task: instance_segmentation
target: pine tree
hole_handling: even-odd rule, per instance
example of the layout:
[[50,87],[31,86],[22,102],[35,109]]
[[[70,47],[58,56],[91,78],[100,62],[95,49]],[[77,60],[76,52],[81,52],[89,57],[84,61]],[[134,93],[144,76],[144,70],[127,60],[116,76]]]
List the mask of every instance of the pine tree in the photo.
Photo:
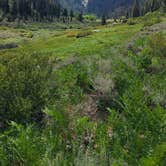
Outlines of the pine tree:
[[63,17],[63,21],[65,24],[66,20],[67,16],[68,18],[68,10],[65,8],[63,11],[63,15],[62,13]]
[[[0,12],[2,12],[2,16],[10,18],[12,20],[18,18],[22,20],[25,20],[30,19],[33,21],[41,21],[45,19],[46,19],[53,22],[54,18],[58,18],[59,19],[61,15],[61,10],[62,11],[60,3],[57,2],[59,1],[53,0],[0,0]],[[62,13],[63,15],[64,13],[64,19],[69,19],[67,9],[63,9],[65,10]],[[73,13],[72,15],[71,14],[72,18],[74,17]]]
[[166,13],[166,0],[163,0],[162,5],[163,12]]
[[58,3],[55,13],[56,13],[56,17],[59,19],[61,15],[61,7]]
[[10,13],[13,19],[14,20],[17,16],[18,13],[17,2],[18,1],[14,0],[12,2],[11,12]]
[[4,15],[8,14],[9,12],[9,1],[7,0],[0,0],[0,7]]
[[106,25],[107,24],[106,17],[104,14],[102,17],[101,23],[102,25]]
[[74,13],[72,9],[70,12],[70,21],[72,22],[74,15]]
[[130,18],[129,17],[129,10],[127,10],[126,15],[126,19]]
[[134,6],[133,9],[133,17],[139,17],[140,15],[140,9],[138,0],[135,0]]
[[152,13],[153,12],[160,8],[160,6],[159,1],[155,0],[152,0],[151,9]]
[[83,13],[81,13],[83,12],[79,13],[78,17],[78,21],[83,22]]

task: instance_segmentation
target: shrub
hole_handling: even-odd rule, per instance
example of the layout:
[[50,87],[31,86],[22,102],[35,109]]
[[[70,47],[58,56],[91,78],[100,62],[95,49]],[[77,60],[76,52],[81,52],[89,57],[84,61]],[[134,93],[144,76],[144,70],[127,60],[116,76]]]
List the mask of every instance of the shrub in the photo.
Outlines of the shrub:
[[88,21],[96,21],[97,17],[94,15],[84,15],[84,19]]
[[17,48],[18,46],[18,45],[14,43],[10,43],[8,44],[0,44],[0,50],[4,49],[8,49]]
[[88,36],[92,34],[92,31],[88,30],[84,30],[80,31],[71,31],[67,33],[67,37],[73,37],[80,38]]
[[22,37],[31,38],[33,38],[33,34],[30,32],[25,32],[21,34]]
[[166,142],[162,143],[156,146],[153,151],[149,156],[145,157],[144,156],[141,160],[141,165],[146,166],[150,166],[148,165],[154,166],[159,165],[163,166],[161,165],[165,165],[166,161],[165,155],[166,153],[166,143],[164,143]]
[[77,36],[77,32],[75,31],[70,31],[67,33],[67,37],[76,37]]
[[153,56],[166,57],[166,39],[164,35],[160,33],[155,33],[157,34],[153,34],[150,38],[149,43],[149,45],[151,49],[151,53]]
[[135,25],[136,23],[137,22],[133,19],[128,19],[127,24],[130,25]]
[[141,55],[140,57],[137,57],[137,61],[138,65],[140,68],[141,69],[147,69],[151,66],[152,62],[152,60],[151,56],[147,55],[143,55],[145,54]]
[[85,37],[91,35],[92,35],[92,31],[86,30],[88,31],[81,31],[77,33],[76,38],[80,38]]
[[5,123],[10,121],[14,121],[22,123],[27,123],[31,121],[40,121],[42,117],[41,111],[48,101],[49,93],[48,79],[49,79],[51,72],[51,63],[49,62],[49,58],[36,54],[32,55],[25,55],[5,56],[1,56],[0,59],[0,117]]
[[166,115],[164,109],[160,107],[156,107],[151,110],[147,107],[147,102],[148,98],[144,94],[142,90],[142,85],[138,82],[133,81],[133,85],[125,92],[122,98],[123,108],[123,112],[120,114],[113,110],[109,110],[111,114],[109,118],[109,122],[112,127],[113,131],[113,135],[111,155],[116,158],[120,158],[126,161],[130,165],[140,165],[141,160],[144,156],[148,155],[151,151],[153,149],[159,144],[164,142],[165,131],[164,127],[164,120]]
[[151,26],[155,24],[160,23],[162,21],[160,17],[159,16],[155,18],[147,18],[145,17],[143,21],[143,25],[144,27]]
[[93,85],[89,74],[86,68],[84,67],[86,66],[81,66],[81,64],[77,64],[77,68],[79,71],[78,76],[77,74],[76,85],[78,86],[85,92],[87,93],[92,92],[94,88],[93,89]]

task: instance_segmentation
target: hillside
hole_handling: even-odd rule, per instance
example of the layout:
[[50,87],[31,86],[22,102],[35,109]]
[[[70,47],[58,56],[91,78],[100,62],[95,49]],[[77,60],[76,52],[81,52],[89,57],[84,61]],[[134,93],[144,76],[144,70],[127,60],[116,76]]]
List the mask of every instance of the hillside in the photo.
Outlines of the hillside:
[[124,0],[102,0],[104,1],[96,0],[88,0],[90,1],[82,0],[60,0],[62,1],[56,0],[48,0],[50,1],[44,0],[0,0],[0,22],[5,21],[12,22],[16,20],[18,21],[42,22],[40,21],[58,22],[62,21],[63,22],[72,22],[74,16],[78,21],[82,22],[83,20],[82,14],[91,14],[96,15],[100,17],[104,15],[107,17],[112,17],[117,18],[123,16],[133,17],[133,8],[140,10],[136,13],[140,14],[138,16],[146,14],[148,12],[152,12],[158,10],[166,11],[166,4],[165,0],[149,0],[145,1],[141,0],[142,1]]
[[166,166],[166,0],[151,0],[141,1],[135,0],[134,4],[132,0],[48,0],[0,0],[0,166]]
[[70,8],[71,8],[77,11],[81,11],[93,13],[101,15],[102,14],[106,13],[110,13],[117,8],[124,7],[128,7],[132,5],[133,4],[133,0],[101,0],[103,1],[97,0],[67,0],[63,0],[59,2],[65,7]]
[[60,0],[61,5],[66,8],[75,10],[75,11],[79,12],[85,10],[85,8],[86,0]]
[[63,18],[66,20],[49,22],[44,20],[40,21],[19,23],[10,21],[3,21],[0,26],[0,165],[5,166],[74,166],[112,166],[110,165],[127,166],[165,166],[166,140],[166,126],[165,128],[166,113],[166,14],[159,11],[154,11],[140,17],[130,18],[124,21],[119,19],[115,20],[110,19],[103,25],[101,25],[101,20],[86,21],[82,22],[69,21],[67,17]]
[[92,12],[93,14],[93,12],[100,15],[105,14],[109,15],[110,14],[114,11],[116,10],[114,9],[123,8],[122,10],[124,10],[133,5],[134,1],[133,3],[133,0],[101,0],[103,1],[97,0],[89,0],[87,7],[88,12]]
[[[75,10],[78,12],[84,11],[86,13],[93,13],[99,15],[97,16],[101,16],[104,14],[108,16],[122,15],[126,15],[126,13],[128,9],[132,9],[135,2],[135,0],[96,0],[76,0],[78,1],[72,0],[64,0],[60,1],[62,5],[63,6],[67,8]],[[149,0],[143,1],[145,0],[139,0],[141,1],[137,1],[140,5],[141,11],[142,13],[146,12],[144,10],[150,11],[154,11],[162,6],[165,2],[165,0]]]

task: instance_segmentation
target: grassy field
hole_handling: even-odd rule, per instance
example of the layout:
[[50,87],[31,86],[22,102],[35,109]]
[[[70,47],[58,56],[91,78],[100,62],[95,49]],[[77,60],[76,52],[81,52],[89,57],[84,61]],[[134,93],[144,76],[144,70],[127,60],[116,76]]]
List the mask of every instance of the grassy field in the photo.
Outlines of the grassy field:
[[[117,46],[124,42],[125,41],[130,39],[134,34],[140,30],[141,26],[141,25],[130,26],[124,25],[115,25],[117,26],[103,27],[95,27],[93,30],[92,28],[80,30],[58,30],[60,31],[54,30],[45,30],[41,29],[41,30],[35,32],[27,31],[23,32],[24,36],[20,33],[24,30],[18,30],[20,29],[15,30],[11,29],[1,30],[2,36],[6,34],[7,38],[6,38],[0,42],[6,43],[10,42],[19,43],[19,48],[15,49],[15,51],[20,52],[22,51],[27,52],[33,52],[50,53],[54,56],[59,57],[68,57],[72,55],[90,56],[94,54],[101,54],[98,52],[102,52],[101,53],[106,49],[110,47]],[[80,33],[86,33],[86,31],[90,31],[90,35],[84,37],[76,38],[76,35]],[[27,38],[26,35],[30,34],[33,35],[33,38]]]
[[[159,165],[164,166],[166,162],[165,158],[166,148],[166,130],[165,125],[166,113],[165,114],[166,105],[166,18],[165,14],[155,12],[139,18],[133,19],[129,19],[127,23],[118,23],[114,24],[110,23],[104,26],[96,25],[63,25],[52,23],[48,24],[44,23],[37,23],[13,27],[14,26],[0,26],[0,70],[0,165],[5,166],[11,164],[15,166],[19,165],[32,166],[44,165],[57,166],[74,165],[79,166],[114,165],[120,166],[129,165],[154,166]],[[16,47],[5,49],[5,47],[14,47]]]

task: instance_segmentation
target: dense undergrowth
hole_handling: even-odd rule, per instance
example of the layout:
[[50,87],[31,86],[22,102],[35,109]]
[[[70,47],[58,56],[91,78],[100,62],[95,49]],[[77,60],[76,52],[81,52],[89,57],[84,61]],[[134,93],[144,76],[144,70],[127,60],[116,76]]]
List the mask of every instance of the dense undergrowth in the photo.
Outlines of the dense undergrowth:
[[[149,35],[140,35],[133,41],[129,43],[127,42],[123,45],[115,45],[105,42],[102,37],[100,41],[104,49],[95,56],[85,56],[71,57],[67,62],[59,62],[52,54],[38,53],[29,54],[29,50],[22,54],[23,51],[17,51],[11,54],[5,51],[0,55],[0,127],[1,131],[0,136],[0,165],[4,166],[9,165],[23,165],[27,166],[50,165],[61,166],[76,165],[81,166],[132,165],[154,166],[158,165],[163,166],[166,164],[165,154],[166,156],[166,111],[165,113],[166,105],[166,44],[165,32],[154,32]],[[100,116],[95,118],[90,114],[84,116],[89,108],[91,112],[99,113]],[[109,35],[116,33],[109,30],[109,26],[104,30],[104,34]],[[112,40],[116,43],[118,38],[125,40],[125,37],[113,36]],[[89,104],[85,97],[88,96],[92,99],[93,104]],[[124,25],[129,28],[131,25]],[[120,31],[118,35],[123,35]],[[92,51],[90,55],[96,53]],[[93,37],[88,40],[94,40]],[[86,41],[89,39],[81,39]]]

